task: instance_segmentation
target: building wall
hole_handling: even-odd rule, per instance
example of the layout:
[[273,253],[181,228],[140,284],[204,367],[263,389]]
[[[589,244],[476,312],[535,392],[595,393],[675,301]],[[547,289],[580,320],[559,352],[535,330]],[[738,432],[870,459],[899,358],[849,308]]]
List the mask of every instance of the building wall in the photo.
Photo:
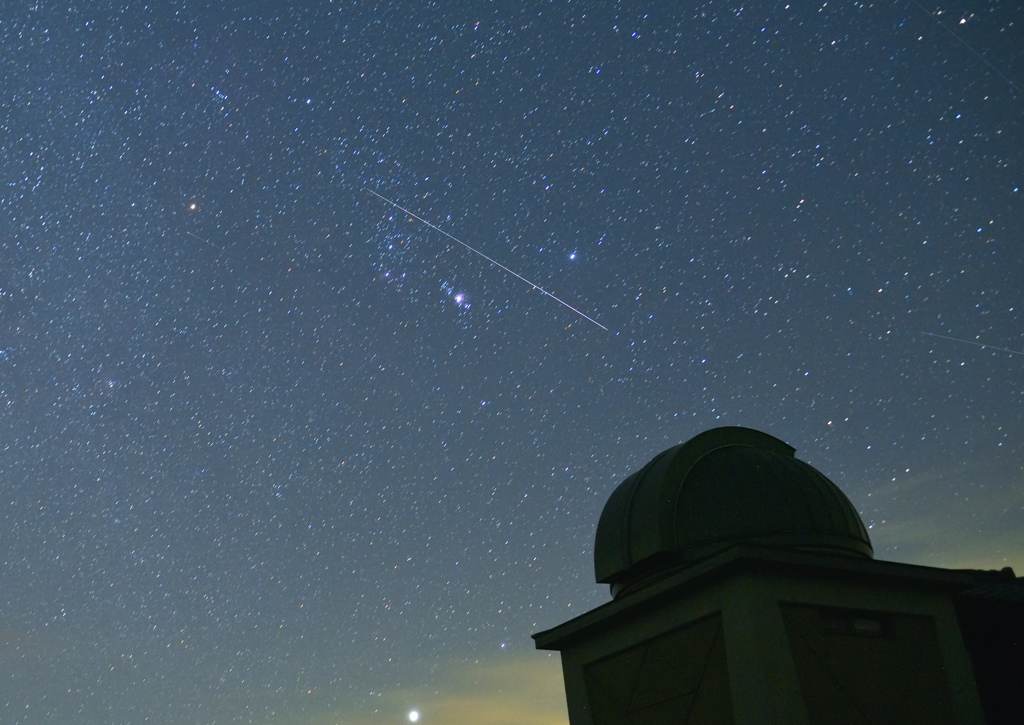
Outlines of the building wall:
[[571,725],[682,725],[697,722],[807,724],[912,723],[963,724],[984,722],[969,663],[948,592],[889,580],[883,583],[781,575],[747,571],[699,587],[685,585],[652,597],[627,597],[611,616],[561,646]]
[[671,725],[697,723],[716,723],[731,725],[733,720],[721,616],[715,614],[584,665],[588,704],[594,725]]

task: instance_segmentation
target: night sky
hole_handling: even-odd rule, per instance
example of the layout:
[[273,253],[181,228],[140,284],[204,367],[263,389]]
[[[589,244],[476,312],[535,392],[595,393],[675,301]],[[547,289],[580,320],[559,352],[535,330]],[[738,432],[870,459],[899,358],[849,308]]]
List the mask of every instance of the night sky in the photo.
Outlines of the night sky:
[[752,3],[451,2],[161,3],[4,3],[0,26],[0,713],[3,723],[152,723],[399,724],[415,709],[421,723],[545,725],[567,721],[558,658],[535,652],[530,636],[610,599],[593,581],[592,542],[601,508],[616,484],[659,452],[715,425],[747,425],[778,436],[847,492],[869,527],[878,558],[937,566],[1024,569],[1024,8],[1017,2]]

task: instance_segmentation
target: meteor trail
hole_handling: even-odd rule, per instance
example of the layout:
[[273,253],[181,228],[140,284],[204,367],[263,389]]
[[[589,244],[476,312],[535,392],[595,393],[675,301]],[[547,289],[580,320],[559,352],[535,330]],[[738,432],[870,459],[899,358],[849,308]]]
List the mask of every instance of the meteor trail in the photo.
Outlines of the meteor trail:
[[261,275],[272,277],[276,276],[272,271],[265,269],[260,265],[244,257],[216,244],[205,238],[186,230],[186,234],[212,247],[225,255],[232,257],[253,268],[258,271]]
[[1024,351],[1017,351],[1005,348],[998,347],[960,338],[927,332],[922,332],[922,334],[938,338],[974,345],[984,349],[988,348],[994,350],[1003,352],[1014,355],[1024,355]]
[[538,285],[480,251],[452,235],[406,208],[368,188],[365,190],[382,200],[398,209],[467,249],[480,256],[501,269],[526,283],[570,310],[576,314],[604,330],[608,332],[608,328]]

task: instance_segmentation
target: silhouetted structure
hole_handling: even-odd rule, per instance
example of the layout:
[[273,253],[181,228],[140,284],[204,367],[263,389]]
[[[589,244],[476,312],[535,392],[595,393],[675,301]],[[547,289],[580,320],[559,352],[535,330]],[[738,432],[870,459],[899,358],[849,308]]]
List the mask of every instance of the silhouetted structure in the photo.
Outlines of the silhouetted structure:
[[610,584],[614,601],[534,637],[539,649],[560,650],[571,725],[660,725],[688,723],[858,724],[863,723],[1024,723],[1024,582],[1011,571],[952,570],[876,561],[862,520],[844,494],[820,472],[794,457],[794,449],[772,436],[746,428],[717,428],[662,453],[615,489],[602,513],[595,538],[596,581]]

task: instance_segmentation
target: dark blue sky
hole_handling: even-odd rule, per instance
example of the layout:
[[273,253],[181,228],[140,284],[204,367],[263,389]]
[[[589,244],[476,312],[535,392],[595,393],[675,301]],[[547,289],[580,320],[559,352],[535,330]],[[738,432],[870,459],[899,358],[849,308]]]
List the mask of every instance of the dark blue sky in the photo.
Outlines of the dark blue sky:
[[[591,553],[598,513],[617,482],[662,450],[715,425],[751,425],[783,439],[842,488],[862,513],[880,558],[943,566],[1024,567],[1024,10],[1012,2],[699,4],[582,2],[256,3],[210,9],[199,3],[18,5],[0,18],[0,719],[12,723],[391,723],[420,707],[423,723],[564,722],[558,663],[533,653],[530,635],[608,600],[593,580]],[[367,191],[394,201],[591,317],[607,331]]]

